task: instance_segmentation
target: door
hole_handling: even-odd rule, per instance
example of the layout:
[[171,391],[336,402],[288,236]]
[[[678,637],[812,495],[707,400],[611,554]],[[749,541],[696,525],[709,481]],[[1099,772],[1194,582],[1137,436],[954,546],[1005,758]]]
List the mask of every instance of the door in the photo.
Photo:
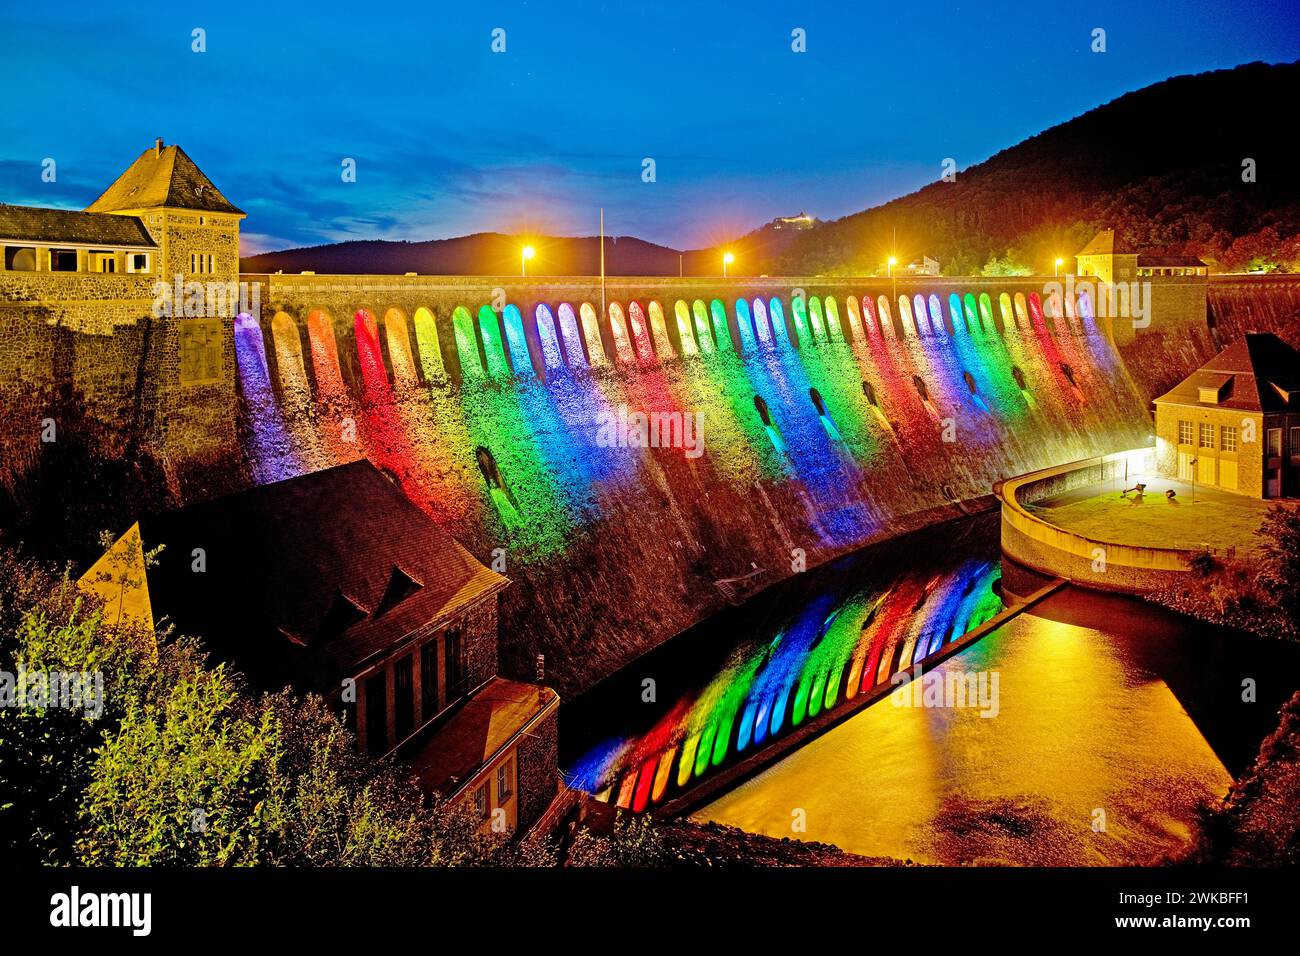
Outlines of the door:
[[1268,428],[1266,435],[1265,489],[1265,498],[1277,498],[1282,496],[1282,438],[1283,434],[1281,428]]
[[1233,491],[1237,491],[1238,473],[1238,462],[1234,459],[1221,459],[1219,463],[1219,485],[1227,490]]
[[1217,477],[1216,470],[1217,459],[1211,455],[1202,451],[1198,458],[1198,482],[1203,485],[1213,485],[1217,484]]
[[1178,456],[1178,479],[1184,481],[1191,482],[1194,476],[1192,463],[1193,453],[1185,451],[1179,451]]

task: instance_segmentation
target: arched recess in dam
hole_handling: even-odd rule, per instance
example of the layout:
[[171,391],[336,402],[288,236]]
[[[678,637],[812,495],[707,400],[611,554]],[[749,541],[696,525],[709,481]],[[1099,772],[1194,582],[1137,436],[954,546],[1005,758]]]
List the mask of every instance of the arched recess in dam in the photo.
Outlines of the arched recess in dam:
[[664,359],[672,358],[675,354],[668,327],[663,310],[659,302],[651,299],[648,306],[649,318],[655,352],[659,358]]
[[307,331],[317,396],[323,400],[338,400],[344,396],[344,387],[333,323],[329,313],[315,308],[307,315]]
[[413,321],[424,381],[428,383],[441,384],[448,380],[441,349],[441,343],[436,320],[430,308],[420,306],[415,310]]
[[289,315],[281,311],[273,317],[271,325],[281,389],[287,405],[298,405],[311,402],[311,395],[298,328]]
[[674,313],[677,324],[683,355],[692,357],[700,354],[693,327],[691,311],[684,300],[676,300],[674,307]]
[[389,308],[385,313],[383,324],[387,342],[388,352],[394,384],[399,387],[409,387],[419,382],[405,314],[400,308]]
[[636,355],[632,345],[628,330],[628,323],[622,307],[618,302],[610,302],[609,307],[609,321],[615,347],[615,358],[618,363],[630,365],[636,363]]

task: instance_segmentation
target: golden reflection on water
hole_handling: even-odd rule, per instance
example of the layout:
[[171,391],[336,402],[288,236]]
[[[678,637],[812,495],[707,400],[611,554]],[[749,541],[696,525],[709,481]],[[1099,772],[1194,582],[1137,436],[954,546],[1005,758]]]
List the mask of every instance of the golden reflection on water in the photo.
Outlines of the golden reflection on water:
[[[694,815],[773,836],[828,842],[855,853],[945,864],[1110,865],[1153,863],[1187,843],[1197,803],[1217,800],[1227,791],[1232,779],[1168,686],[1139,662],[1130,648],[1142,637],[1115,636],[1093,629],[1022,614],[997,632],[935,670],[997,670],[999,677],[999,714],[982,718],[977,708],[901,708],[888,699],[866,709]],[[806,818],[806,833],[792,832],[792,820]]]

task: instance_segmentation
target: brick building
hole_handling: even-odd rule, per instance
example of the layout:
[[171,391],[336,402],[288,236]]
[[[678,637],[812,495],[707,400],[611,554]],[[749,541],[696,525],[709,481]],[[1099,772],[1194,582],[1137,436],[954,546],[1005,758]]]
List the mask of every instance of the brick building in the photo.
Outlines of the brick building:
[[1169,391],[1156,399],[1157,466],[1163,475],[1261,498],[1300,497],[1300,353],[1272,334],[1250,333],[1224,350]]
[[[181,633],[199,636],[214,660],[231,664],[259,691],[289,686],[299,693],[316,692],[342,711],[362,747],[376,757],[405,761],[430,791],[475,803],[485,822],[510,831],[531,824],[554,796],[557,776],[556,725],[559,697],[548,688],[498,677],[497,597],[509,580],[484,566],[426,516],[381,472],[364,460],[143,518],[82,579],[83,584],[105,594],[111,615],[116,613],[119,588],[97,582],[101,571],[127,563],[145,584],[123,601],[123,613],[150,625],[166,616]],[[143,551],[165,545],[154,567],[144,568]]]

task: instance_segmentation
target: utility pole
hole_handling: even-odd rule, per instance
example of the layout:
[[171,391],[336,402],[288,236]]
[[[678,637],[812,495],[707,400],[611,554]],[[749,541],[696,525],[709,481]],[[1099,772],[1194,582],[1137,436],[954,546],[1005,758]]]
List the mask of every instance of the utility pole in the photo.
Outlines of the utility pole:
[[600,271],[601,293],[602,311],[601,309],[602,322],[607,315],[605,273],[604,227],[604,223],[603,206],[600,209]]

